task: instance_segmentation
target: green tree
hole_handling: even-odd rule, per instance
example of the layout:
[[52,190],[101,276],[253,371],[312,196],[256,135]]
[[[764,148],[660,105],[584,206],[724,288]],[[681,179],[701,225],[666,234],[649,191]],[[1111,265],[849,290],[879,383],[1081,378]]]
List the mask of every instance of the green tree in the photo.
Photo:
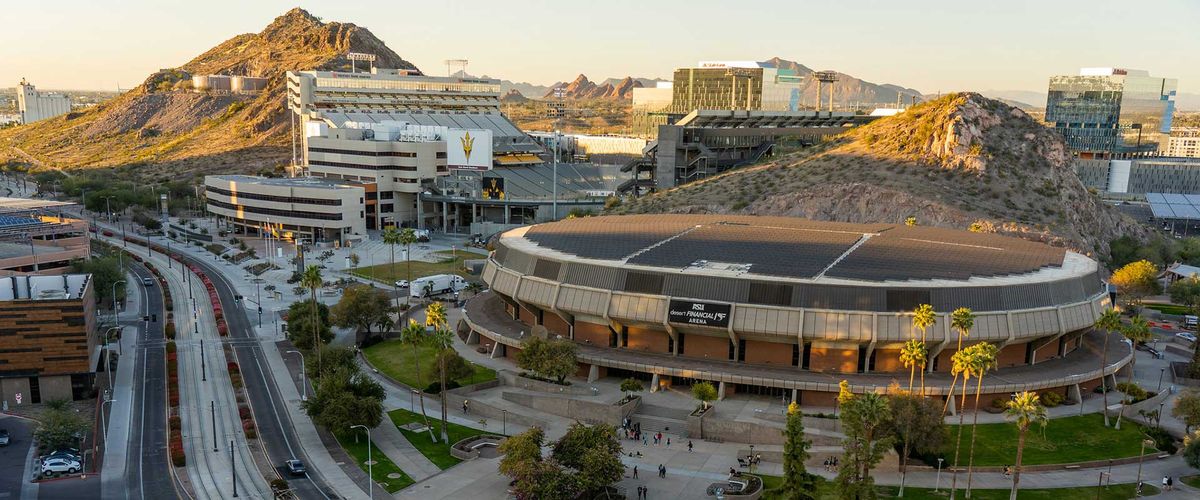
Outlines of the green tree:
[[[309,265],[301,275],[300,284],[301,286],[310,290],[311,294],[311,299],[312,315],[317,315],[318,302],[317,299],[317,291],[323,284],[323,279],[320,268],[315,265]],[[317,330],[317,322],[312,324],[313,330],[312,338],[319,338],[319,334]],[[317,353],[317,365],[320,366],[320,351],[318,348]]]
[[[963,338],[969,336],[974,324],[975,315],[969,308],[961,307],[952,312],[951,317],[951,327],[958,332],[956,352],[955,355],[962,350]],[[957,377],[963,372],[953,372],[954,378],[947,394],[946,402],[943,409],[943,416],[953,396],[953,394],[957,381]],[[966,386],[964,380],[964,391]]]
[[843,441],[844,449],[843,459],[840,465],[836,481],[841,498],[874,499],[878,497],[870,471],[880,462],[892,443],[892,438],[885,433],[890,423],[891,409],[887,398],[874,392],[855,395],[841,405],[841,415],[840,420],[846,437]]
[[[916,339],[909,339],[903,346],[900,351],[900,360],[903,366],[910,369],[909,392],[913,391],[913,383],[915,372],[919,368],[922,372],[922,381],[928,355],[928,351],[924,342]],[[922,384],[922,390],[924,389]]]
[[1041,405],[1039,395],[1033,392],[1026,391],[1018,394],[1011,400],[1006,403],[1005,415],[1010,420],[1014,421],[1018,430],[1018,441],[1013,480],[1010,496],[1010,500],[1016,500],[1018,494],[1026,432],[1031,425],[1036,423],[1044,428],[1048,421],[1045,408]]
[[620,390],[626,393],[627,399],[632,399],[635,392],[640,392],[644,390],[644,387],[641,381],[633,378],[625,378],[620,385]]
[[809,457],[808,451],[813,443],[804,437],[803,414],[799,406],[795,401],[788,405],[786,426],[782,432],[785,438],[783,454],[783,469],[784,483],[782,487],[782,497],[786,500],[815,500],[815,477],[806,471],[805,462]]
[[[922,369],[920,381],[920,395],[925,396],[925,384],[924,377],[925,373],[923,369],[927,364],[928,349],[923,346],[927,346],[927,330],[936,324],[936,313],[930,304],[922,304],[914,309],[912,321],[912,327],[921,330],[921,337],[920,341],[925,351],[926,360],[919,364]],[[911,388],[911,374],[910,376],[910,392]]]
[[1186,463],[1190,466],[1194,468],[1200,469],[1200,429],[1184,437],[1184,442],[1183,455]]
[[474,375],[475,369],[472,364],[452,349],[443,350],[439,355],[439,364],[444,363],[446,367],[446,376],[449,381],[457,381],[465,379]]
[[717,399],[717,391],[713,384],[707,381],[701,381],[692,385],[691,390],[693,398],[700,402],[699,409],[705,409],[710,406],[710,402]]
[[[1123,325],[1120,330],[1122,334],[1125,338],[1129,339],[1132,351],[1136,353],[1137,345],[1151,338],[1151,334],[1148,322],[1143,316],[1135,315],[1128,323]],[[1133,374],[1135,369],[1137,355],[1130,358],[1129,372],[1127,383],[1133,385]],[[1123,418],[1124,408],[1128,405],[1122,404],[1119,410],[1115,428],[1119,430]]]
[[523,432],[508,438],[500,445],[498,450],[502,455],[498,468],[500,473],[515,478],[520,473],[524,464],[542,461],[542,450],[545,440],[545,433],[541,428],[534,426]]
[[1110,278],[1110,283],[1116,286],[1119,298],[1131,309],[1136,311],[1141,305],[1142,300],[1146,297],[1160,292],[1160,286],[1157,280],[1159,269],[1156,265],[1146,260],[1140,260],[1128,264],[1114,271]]
[[389,299],[384,292],[368,285],[355,285],[345,289],[339,302],[332,307],[331,311],[334,325],[344,328],[354,328],[360,331],[366,331],[368,340],[371,335],[373,327],[382,323],[383,318],[387,318],[392,310]]
[[[1200,316],[1200,276],[1194,275],[1175,281],[1166,289],[1171,298],[1172,302],[1187,306],[1191,314]],[[1192,358],[1189,368],[1189,375],[1194,378],[1200,378],[1200,342],[1194,342]]]
[[970,369],[976,379],[975,404],[973,413],[972,432],[969,455],[967,484],[966,489],[966,498],[970,497],[973,475],[973,464],[977,433],[977,424],[980,407],[979,403],[982,389],[982,381],[988,372],[996,367],[997,357],[999,349],[994,344],[983,342],[967,348],[973,352],[970,356]]
[[472,281],[468,282],[463,291],[470,293],[472,297],[478,294],[483,291],[484,287],[480,282]]
[[320,368],[316,364],[315,357],[305,358],[307,375],[312,378],[321,378],[326,375],[331,375],[339,370],[348,370],[352,375],[361,372],[357,360],[357,354],[355,348],[327,345],[320,346],[322,362]]
[[941,449],[945,435],[944,419],[936,402],[928,398],[901,389],[894,383],[889,392],[889,403],[892,413],[891,418],[892,424],[890,428],[894,439],[902,444],[900,459],[901,484],[899,496],[903,497],[906,481],[907,465],[912,452],[923,453],[931,453]]
[[316,331],[320,340],[320,345],[328,344],[334,338],[331,330],[330,311],[328,307],[323,304],[318,304],[317,311],[317,319],[314,323],[313,314],[313,309],[308,301],[292,303],[287,312],[287,323],[286,328],[289,340],[298,348],[305,351],[314,351],[318,346],[313,340],[313,332]]
[[588,426],[577,422],[570,426],[567,432],[551,446],[551,457],[563,466],[576,471],[575,475],[579,485],[584,492],[597,493],[609,485],[622,479],[624,467],[620,460],[621,448],[614,426],[604,424]]
[[443,329],[447,327],[448,323],[446,310],[444,305],[440,302],[432,302],[427,306],[425,316],[425,325],[434,329]]
[[[393,226],[385,229],[382,234],[382,240],[385,244],[389,245],[391,257],[388,276],[395,277],[395,246],[402,243],[402,233]],[[394,291],[396,294],[396,307],[399,308],[399,297],[400,299],[399,287],[393,283]]]
[[383,417],[383,400],[386,392],[378,383],[356,370],[357,364],[354,369],[343,365],[318,381],[315,393],[306,401],[302,402],[302,406],[315,423],[332,432],[343,433],[352,425],[362,425],[373,428],[379,425]]
[[[72,273],[92,275],[92,284],[94,300],[97,305],[113,299],[120,300],[125,299],[125,282],[119,283],[117,282],[125,280],[124,271],[120,266],[120,258],[113,256],[105,256],[100,253],[87,260],[78,259],[71,262],[70,267]],[[116,294],[113,298],[114,285]]]
[[1189,390],[1178,396],[1174,407],[1171,411],[1172,415],[1177,418],[1185,424],[1185,432],[1191,433],[1192,429],[1200,427],[1200,391],[1193,390]]
[[557,380],[559,384],[563,384],[566,377],[578,371],[577,354],[577,346],[573,342],[564,339],[548,340],[547,358],[542,366],[544,376]]
[[1108,406],[1108,393],[1110,388],[1107,385],[1107,376],[1102,374],[1104,369],[1107,365],[1107,357],[1109,341],[1112,332],[1121,330],[1122,325],[1120,313],[1114,309],[1108,309],[1102,313],[1095,323],[1095,328],[1104,331],[1104,341],[1101,353],[1101,387],[1103,399],[1103,407],[1104,423],[1106,427],[1110,427],[1110,423],[1107,411]]
[[47,401],[46,408],[38,422],[33,434],[34,439],[38,442],[41,447],[53,450],[58,449],[79,446],[80,437],[90,432],[90,423],[78,414],[70,409],[65,400]]

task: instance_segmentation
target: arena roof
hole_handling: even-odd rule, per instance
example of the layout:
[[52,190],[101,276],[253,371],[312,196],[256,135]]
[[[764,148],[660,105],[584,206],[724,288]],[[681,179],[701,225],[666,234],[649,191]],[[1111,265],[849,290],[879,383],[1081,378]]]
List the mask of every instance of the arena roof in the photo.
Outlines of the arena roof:
[[677,270],[711,270],[800,279],[837,279],[880,282],[924,280],[962,280],[1022,275],[1064,266],[1066,249],[1010,237],[941,228],[883,224],[861,224],[813,221],[798,218],[715,215],[635,215],[580,218],[531,226],[524,231],[524,238],[541,248],[586,259],[609,260],[622,264]]

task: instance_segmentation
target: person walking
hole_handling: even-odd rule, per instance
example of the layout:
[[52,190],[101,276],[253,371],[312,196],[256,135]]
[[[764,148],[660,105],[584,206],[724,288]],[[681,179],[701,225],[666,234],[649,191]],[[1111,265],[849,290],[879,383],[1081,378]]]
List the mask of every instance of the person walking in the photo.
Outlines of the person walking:
[[670,443],[671,445],[671,440],[669,436],[666,439],[666,445],[669,449]]
[[1174,480],[1173,482],[1173,477],[1168,476],[1167,481],[1167,490],[1169,491],[1173,490],[1173,486]]
[[635,465],[633,468],[633,478],[636,479],[638,478],[638,467]]
[[643,446],[647,446],[647,438],[644,434],[642,437]]
[[468,400],[464,400],[462,404],[463,412],[465,414],[469,414],[469,402]]
[[1169,491],[1169,480],[1168,476],[1163,476],[1161,483],[1162,485],[1162,490],[1165,491]]

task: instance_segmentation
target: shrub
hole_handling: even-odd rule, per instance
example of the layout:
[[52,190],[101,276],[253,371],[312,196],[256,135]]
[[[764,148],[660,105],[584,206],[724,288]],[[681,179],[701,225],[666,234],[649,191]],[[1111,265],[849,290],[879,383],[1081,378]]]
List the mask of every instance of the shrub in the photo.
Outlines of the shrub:
[[238,366],[235,361],[228,361],[227,364],[227,371],[231,374],[236,374],[240,371]]
[[181,428],[181,419],[178,415],[169,417],[169,429],[173,431],[179,431]]
[[1143,400],[1148,397],[1148,393],[1135,383],[1123,382],[1116,385],[1117,390],[1127,395],[1131,399],[1130,403],[1135,403]]
[[239,406],[238,408],[240,419],[245,420],[251,418],[251,412],[248,406]]
[[1174,437],[1169,434],[1170,433],[1160,427],[1150,427],[1145,430],[1146,435],[1153,440],[1157,449],[1169,454],[1175,454],[1178,450]]
[[255,439],[257,438],[257,434],[255,429],[251,426],[250,428],[246,429],[245,430],[245,434],[247,439]]
[[[177,347],[174,341],[168,341],[166,344],[166,352],[169,354],[173,354],[177,352]],[[170,333],[170,337],[173,338],[174,336],[174,329],[173,324],[168,324],[168,330]]]
[[184,467],[186,464],[186,457],[182,448],[177,449],[173,447],[171,450],[171,456],[172,464],[176,467]]
[[1065,398],[1060,394],[1056,392],[1045,392],[1040,394],[1041,403],[1046,407],[1055,407],[1061,405]]
[[[440,382],[434,382],[426,388],[424,392],[428,394],[439,394],[441,391],[441,386]],[[452,390],[460,387],[459,383],[453,380],[449,380],[447,384],[448,390]]]
[[[174,339],[176,335],[176,329],[174,323],[167,323],[165,327],[164,331],[166,338],[170,339]],[[169,341],[168,346],[168,352],[174,352],[174,343]]]

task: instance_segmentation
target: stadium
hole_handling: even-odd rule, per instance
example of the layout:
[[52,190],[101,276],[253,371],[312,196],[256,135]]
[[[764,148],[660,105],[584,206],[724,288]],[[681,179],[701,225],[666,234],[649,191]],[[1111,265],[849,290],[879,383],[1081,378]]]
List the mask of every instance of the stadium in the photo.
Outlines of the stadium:
[[577,342],[580,377],[633,377],[650,381],[651,391],[702,380],[718,385],[721,396],[743,393],[788,397],[806,406],[832,406],[841,380],[848,380],[855,392],[883,390],[894,381],[906,385],[910,370],[899,361],[899,350],[905,341],[923,336],[912,324],[912,312],[919,304],[931,304],[937,313],[936,323],[924,333],[929,351],[926,380],[929,394],[944,398],[951,380],[951,359],[960,337],[950,325],[950,311],[969,307],[977,317],[962,346],[984,341],[998,345],[997,369],[983,381],[981,406],[1021,390],[1054,391],[1075,402],[1130,361],[1132,350],[1122,342],[1110,341],[1107,359],[1102,361],[1103,336],[1091,327],[1110,302],[1099,263],[1086,256],[1060,247],[998,235],[919,226],[819,222],[795,218],[717,215],[640,215],[579,218],[518,228],[499,235],[482,275],[490,289],[467,303],[461,332],[495,357],[515,358],[523,339],[543,334]]

